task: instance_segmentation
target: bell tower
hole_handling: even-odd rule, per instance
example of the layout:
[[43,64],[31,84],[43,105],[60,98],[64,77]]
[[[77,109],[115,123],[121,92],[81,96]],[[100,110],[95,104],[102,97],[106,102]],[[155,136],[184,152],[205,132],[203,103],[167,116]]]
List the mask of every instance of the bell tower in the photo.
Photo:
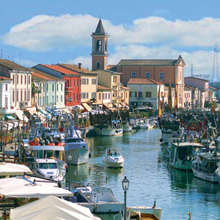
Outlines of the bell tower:
[[93,32],[91,36],[92,38],[92,54],[91,52],[92,58],[92,70],[104,70],[106,66],[107,62],[107,57],[108,55],[107,50],[108,36],[105,32],[102,22],[102,20],[100,19],[96,28],[95,32]]

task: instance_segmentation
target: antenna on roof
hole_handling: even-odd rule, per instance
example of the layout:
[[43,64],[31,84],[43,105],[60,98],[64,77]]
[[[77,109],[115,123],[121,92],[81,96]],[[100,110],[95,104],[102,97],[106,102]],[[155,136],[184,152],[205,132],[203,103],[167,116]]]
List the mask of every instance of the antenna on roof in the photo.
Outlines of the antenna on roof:
[[212,82],[212,83],[217,81],[218,79],[218,46],[216,43],[213,50],[213,69],[211,74],[210,75],[210,82]]

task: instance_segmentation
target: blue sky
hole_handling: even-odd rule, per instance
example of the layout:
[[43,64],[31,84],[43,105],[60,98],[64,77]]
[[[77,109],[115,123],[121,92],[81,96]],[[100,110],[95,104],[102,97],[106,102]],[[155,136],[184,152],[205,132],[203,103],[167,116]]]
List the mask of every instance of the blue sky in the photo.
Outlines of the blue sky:
[[12,60],[26,66],[31,66],[40,63],[75,63],[82,62],[84,67],[91,67],[91,39],[90,35],[95,29],[99,18],[103,18],[104,28],[110,34],[109,45],[109,64],[117,64],[119,60],[124,58],[159,59],[176,59],[180,53],[186,62],[185,75],[190,74],[191,66],[193,64],[194,73],[207,74],[211,74],[213,67],[213,46],[218,43],[220,36],[220,21],[219,14],[220,2],[216,0],[209,1],[187,0],[183,1],[165,0],[144,0],[128,1],[113,0],[109,1],[93,0],[82,1],[66,0],[40,0],[36,1],[24,0],[9,0],[1,2],[0,15],[1,24],[0,27],[0,57]]

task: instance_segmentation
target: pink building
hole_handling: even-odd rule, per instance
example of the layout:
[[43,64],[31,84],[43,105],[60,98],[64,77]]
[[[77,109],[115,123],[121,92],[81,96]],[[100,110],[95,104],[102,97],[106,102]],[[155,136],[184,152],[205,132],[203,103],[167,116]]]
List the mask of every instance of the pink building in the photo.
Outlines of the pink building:
[[204,108],[205,101],[209,101],[209,82],[210,81],[199,78],[193,77],[186,77],[184,78],[185,86],[189,86],[192,87],[192,107],[197,108]]

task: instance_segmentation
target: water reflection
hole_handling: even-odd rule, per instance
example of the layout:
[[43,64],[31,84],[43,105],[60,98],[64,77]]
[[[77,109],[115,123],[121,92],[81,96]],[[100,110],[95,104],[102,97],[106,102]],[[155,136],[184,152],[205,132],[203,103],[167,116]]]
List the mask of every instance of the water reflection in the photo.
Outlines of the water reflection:
[[[190,209],[192,213],[192,219],[206,219],[219,220],[220,206],[220,186],[216,184],[212,184],[198,179],[194,177],[192,172],[187,172],[169,168],[166,162],[160,158],[161,149],[159,140],[161,133],[157,128],[152,130],[141,130],[132,134],[127,134],[121,137],[99,137],[87,139],[91,153],[91,157],[88,164],[75,167],[71,165],[71,173],[73,181],[77,181],[85,184],[110,187],[119,201],[123,201],[123,191],[121,185],[122,180],[125,174],[130,181],[130,185],[128,193],[128,206],[142,205],[151,206],[156,198],[158,207],[162,207],[162,219],[183,219],[187,219],[187,213]],[[107,149],[111,148],[112,151],[117,150],[122,154],[125,159],[124,169],[114,169],[106,168],[102,161]]]

